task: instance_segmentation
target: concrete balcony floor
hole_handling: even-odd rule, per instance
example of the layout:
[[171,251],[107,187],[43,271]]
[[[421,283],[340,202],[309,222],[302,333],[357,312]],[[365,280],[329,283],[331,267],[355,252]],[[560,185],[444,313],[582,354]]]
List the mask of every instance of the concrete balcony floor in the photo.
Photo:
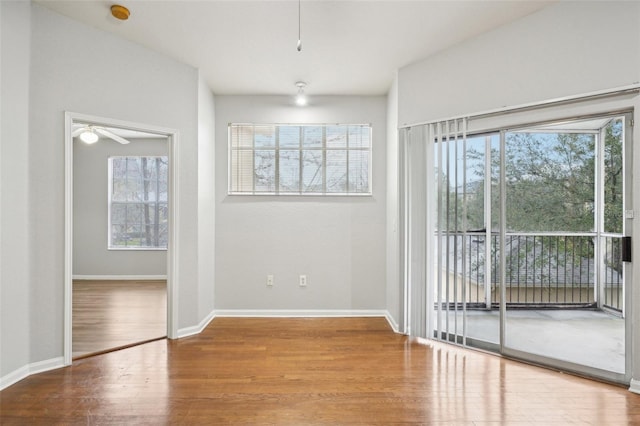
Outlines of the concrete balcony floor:
[[[507,311],[506,332],[506,344],[507,348],[617,373],[624,373],[625,365],[625,320],[603,311],[585,310],[535,310],[516,309]],[[499,345],[499,311],[467,310],[467,337]],[[456,313],[449,311],[449,330],[458,329],[458,334],[462,335],[462,311]],[[453,322],[457,315],[457,323]]]

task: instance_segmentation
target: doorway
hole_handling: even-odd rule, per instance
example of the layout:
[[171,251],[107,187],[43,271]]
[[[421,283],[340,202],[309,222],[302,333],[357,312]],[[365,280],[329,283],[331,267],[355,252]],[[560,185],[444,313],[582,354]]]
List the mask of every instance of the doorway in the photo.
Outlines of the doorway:
[[177,133],[169,129],[74,113],[65,113],[66,170],[65,183],[65,364],[70,364],[74,358],[107,351],[159,338],[176,336],[173,304],[176,290],[173,264],[176,256],[174,219],[177,195],[177,175],[175,166]]
[[[496,352],[536,363],[618,382],[628,382],[630,375],[630,349],[626,324],[630,316],[627,302],[631,270],[625,246],[629,233],[626,206],[630,202],[631,114],[618,112],[557,121],[548,121],[467,135],[466,120],[435,124],[418,136],[412,128],[403,134],[404,192],[408,194],[405,211],[406,252],[412,254],[405,273],[411,279],[407,289],[407,323],[426,323],[426,337]],[[424,177],[410,171],[419,165],[413,157],[417,153],[426,163]],[[433,215],[413,216],[412,212],[429,211],[429,199],[434,200]],[[426,236],[423,246],[414,244],[411,239],[421,232]],[[420,189],[418,183],[423,177],[427,187]],[[425,310],[424,321],[416,313]],[[426,141],[428,148],[419,147]]]

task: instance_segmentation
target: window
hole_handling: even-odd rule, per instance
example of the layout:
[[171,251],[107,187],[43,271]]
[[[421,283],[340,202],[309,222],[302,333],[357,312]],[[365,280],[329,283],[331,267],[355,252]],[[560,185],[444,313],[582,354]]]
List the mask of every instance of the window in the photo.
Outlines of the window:
[[229,129],[229,194],[332,195],[371,195],[371,126],[358,124],[340,125],[311,124],[307,125],[244,124],[230,124]]
[[168,157],[146,157],[112,157],[108,159],[109,182],[109,249],[166,249],[167,245],[168,214],[167,191]]

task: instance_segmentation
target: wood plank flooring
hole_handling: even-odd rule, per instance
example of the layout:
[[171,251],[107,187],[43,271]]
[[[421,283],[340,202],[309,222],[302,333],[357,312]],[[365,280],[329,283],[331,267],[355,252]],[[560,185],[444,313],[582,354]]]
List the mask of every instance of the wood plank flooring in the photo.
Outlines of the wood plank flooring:
[[404,423],[470,425],[506,424],[511,425],[617,425],[640,424],[640,396],[621,388],[508,360],[492,355],[437,343],[422,344],[392,332],[384,318],[215,318],[202,334],[174,341],[162,340],[74,362],[73,366],[32,376],[0,392],[0,423],[4,425],[43,424],[273,424],[292,425],[335,424],[397,424]]
[[130,345],[166,336],[167,322],[166,280],[132,281],[121,280],[117,281],[79,280],[73,281],[73,314],[72,345],[73,358],[84,356]]

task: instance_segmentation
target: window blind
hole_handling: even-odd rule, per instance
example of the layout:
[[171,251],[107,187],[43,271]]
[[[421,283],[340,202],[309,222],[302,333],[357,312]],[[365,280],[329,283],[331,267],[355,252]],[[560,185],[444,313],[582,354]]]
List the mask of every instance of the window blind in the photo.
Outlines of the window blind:
[[372,132],[369,124],[229,124],[229,194],[308,195],[371,195],[371,162]]

